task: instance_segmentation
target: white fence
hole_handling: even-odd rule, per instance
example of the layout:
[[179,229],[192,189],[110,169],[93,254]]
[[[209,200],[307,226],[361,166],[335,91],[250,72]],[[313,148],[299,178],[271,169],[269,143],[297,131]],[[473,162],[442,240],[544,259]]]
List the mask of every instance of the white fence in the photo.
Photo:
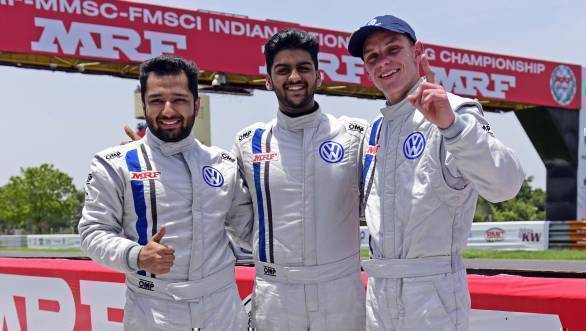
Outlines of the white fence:
[[[473,223],[468,239],[468,248],[479,249],[519,250],[547,250],[549,239],[549,221],[523,221],[519,222],[483,222]],[[368,249],[369,232],[367,226],[360,226],[361,249]]]
[[[549,221],[528,221],[526,222],[499,222],[473,223],[468,239],[468,248],[480,249],[523,250],[544,250],[548,249],[549,234]],[[0,236],[0,248],[5,247],[13,248],[18,247],[60,249],[74,249],[80,247],[80,237],[76,234],[58,234],[55,235]],[[369,232],[367,226],[360,226],[360,237],[361,249],[369,249]]]

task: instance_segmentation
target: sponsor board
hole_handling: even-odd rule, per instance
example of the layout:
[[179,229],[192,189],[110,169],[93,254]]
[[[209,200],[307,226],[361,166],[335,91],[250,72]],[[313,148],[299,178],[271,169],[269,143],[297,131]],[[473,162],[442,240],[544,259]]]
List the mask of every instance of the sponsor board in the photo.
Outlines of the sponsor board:
[[524,221],[522,222],[478,222],[472,223],[470,234],[469,233],[467,247],[477,249],[524,250],[547,250],[549,242],[549,221]]
[[[0,258],[0,317],[7,330],[33,330],[122,331],[125,300],[124,274],[101,267],[93,261],[81,260],[35,259]],[[579,310],[586,304],[586,279],[556,279],[504,276],[487,277],[468,274],[468,279],[473,309],[470,316],[470,328],[474,330],[551,330],[563,327],[571,330],[583,324]],[[255,272],[253,267],[236,267],[235,275],[240,296],[247,312],[250,308],[251,295]],[[152,290],[152,282],[146,280],[138,286],[147,290]],[[528,313],[512,313],[521,309]],[[503,292],[501,288],[509,288],[513,290]]]
[[[210,72],[257,76],[265,76],[266,70],[262,47],[268,38],[285,27],[294,26],[304,29],[315,36],[320,45],[319,66],[325,83],[373,87],[367,76],[361,59],[350,56],[346,50],[350,33],[310,27],[291,23],[268,20],[257,20],[242,16],[196,10],[184,10],[126,1],[59,0],[0,0],[0,20],[10,27],[12,32],[0,35],[0,52],[49,55],[62,57],[110,62],[137,63],[163,53],[174,54],[196,61],[201,69]],[[475,98],[575,109],[580,109],[581,73],[579,66],[426,44],[425,50],[439,83],[452,93]],[[222,45],[222,47],[201,47],[201,45]]]

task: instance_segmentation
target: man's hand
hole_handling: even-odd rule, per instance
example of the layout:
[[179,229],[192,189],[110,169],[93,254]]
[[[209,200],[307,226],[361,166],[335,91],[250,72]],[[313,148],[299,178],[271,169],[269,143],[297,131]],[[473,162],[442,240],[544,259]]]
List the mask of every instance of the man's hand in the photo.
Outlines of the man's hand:
[[121,145],[124,145],[132,141],[135,141],[140,140],[141,138],[138,134],[127,125],[125,125],[124,128],[124,130],[127,135],[131,140],[131,141],[125,141],[121,142]]
[[160,242],[166,232],[165,227],[162,227],[141,250],[139,254],[138,263],[139,269],[155,274],[164,274],[169,272],[173,264],[175,258],[174,255],[174,251],[173,247],[161,245]]
[[426,82],[423,82],[418,88],[415,95],[409,95],[407,98],[423,115],[429,121],[441,129],[445,129],[452,125],[455,119],[455,115],[451,108],[446,91],[441,85],[435,83],[435,76],[425,55],[421,54],[418,60],[426,77]]

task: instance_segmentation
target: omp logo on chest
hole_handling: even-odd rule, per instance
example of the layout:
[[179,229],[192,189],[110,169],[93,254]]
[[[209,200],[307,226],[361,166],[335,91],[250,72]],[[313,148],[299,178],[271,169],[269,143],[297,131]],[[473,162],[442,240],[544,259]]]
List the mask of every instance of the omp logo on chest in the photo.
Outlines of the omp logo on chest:
[[280,154],[279,152],[270,152],[266,153],[261,153],[253,154],[252,157],[252,162],[256,162],[273,161],[279,160]]
[[146,171],[142,172],[130,172],[130,180],[140,180],[159,179],[160,177],[160,172],[154,171]]
[[141,279],[138,284],[139,288],[150,291],[154,291],[154,283],[150,281]]

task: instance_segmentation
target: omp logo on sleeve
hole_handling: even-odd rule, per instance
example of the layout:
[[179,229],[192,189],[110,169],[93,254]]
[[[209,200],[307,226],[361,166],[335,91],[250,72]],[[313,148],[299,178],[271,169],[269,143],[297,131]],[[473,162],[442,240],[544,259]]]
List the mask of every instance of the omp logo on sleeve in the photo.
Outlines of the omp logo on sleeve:
[[280,152],[268,152],[266,153],[257,153],[252,155],[252,162],[256,162],[273,161],[279,160],[280,156]]
[[154,171],[145,171],[141,172],[130,172],[130,179],[131,181],[136,180],[140,180],[159,179],[160,177],[160,172]]
[[323,160],[329,163],[337,163],[341,161],[344,155],[344,149],[341,144],[333,141],[326,141],[321,144],[319,148],[319,154]]
[[426,143],[425,138],[421,132],[412,132],[405,140],[403,146],[403,150],[404,154],[407,159],[416,159],[421,156],[425,148]]
[[108,160],[110,160],[116,158],[120,158],[122,155],[123,154],[119,151],[115,152],[113,152],[106,155],[105,154],[105,159]]
[[219,187],[223,185],[224,181],[223,175],[216,169],[210,166],[204,166],[202,169],[202,175],[205,182],[210,186],[215,187]]
[[555,101],[561,105],[565,106],[571,103],[574,98],[576,94],[576,79],[572,70],[568,66],[564,65],[558,65],[552,72],[550,79],[550,87],[551,93]]
[[250,137],[252,132],[252,130],[249,130],[245,132],[238,136],[238,139],[241,143],[241,141]]

